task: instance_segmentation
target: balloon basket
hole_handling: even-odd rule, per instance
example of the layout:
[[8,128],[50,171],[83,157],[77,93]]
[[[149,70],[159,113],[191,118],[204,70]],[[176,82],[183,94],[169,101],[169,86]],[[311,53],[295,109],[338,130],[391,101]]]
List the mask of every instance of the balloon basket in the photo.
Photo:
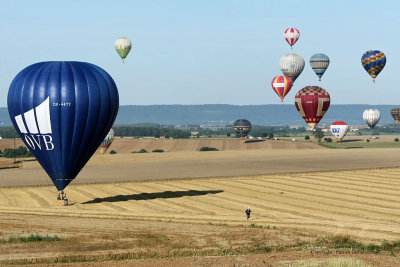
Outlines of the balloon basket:
[[60,191],[58,195],[57,200],[59,206],[68,206],[69,204],[68,199],[66,195],[63,191]]

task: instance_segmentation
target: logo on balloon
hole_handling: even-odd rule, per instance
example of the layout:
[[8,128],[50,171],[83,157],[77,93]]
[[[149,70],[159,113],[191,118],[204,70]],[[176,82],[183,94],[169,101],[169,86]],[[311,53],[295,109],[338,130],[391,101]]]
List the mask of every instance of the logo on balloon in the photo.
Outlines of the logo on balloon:
[[340,128],[332,128],[332,133],[340,133]]
[[25,141],[30,148],[34,150],[38,149],[41,150],[53,150],[54,148],[53,139],[51,135],[52,131],[50,116],[49,103],[49,97],[36,107],[22,114],[15,116],[15,120],[19,130],[24,136]]

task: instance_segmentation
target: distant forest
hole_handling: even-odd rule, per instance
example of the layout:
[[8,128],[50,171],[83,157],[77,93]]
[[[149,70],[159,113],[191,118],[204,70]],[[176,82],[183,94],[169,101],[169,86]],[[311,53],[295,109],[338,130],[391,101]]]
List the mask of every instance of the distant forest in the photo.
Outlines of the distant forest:
[[[250,120],[253,125],[276,126],[306,126],[305,122],[298,113],[294,105],[288,102],[284,102],[288,104],[254,105],[229,105],[221,104],[199,105],[149,105],[145,106],[135,105],[121,106],[116,119],[115,124],[120,126],[127,125],[149,123],[163,125],[212,125],[219,126],[232,125],[235,120],[242,118]],[[375,108],[380,110],[381,114],[379,125],[393,124],[394,122],[390,114],[390,109],[396,106],[392,105],[331,105],[320,124],[325,124],[329,125],[333,122],[339,120],[344,121],[350,125],[364,125],[362,114],[365,109],[370,108]],[[0,108],[0,126],[11,126],[11,122],[8,113],[7,108]]]
[[[233,127],[211,128],[204,128],[196,126],[185,128],[174,128],[173,126],[169,126],[154,124],[136,124],[138,125],[120,126],[114,126],[115,136],[122,137],[154,137],[158,138],[161,137],[178,139],[176,138],[190,138],[192,132],[197,132],[196,136],[210,137],[214,136],[229,136],[234,137],[235,133]],[[287,126],[260,126],[254,125],[249,135],[256,137],[283,137],[309,134],[305,127],[299,127],[295,128]],[[393,125],[380,126],[382,127],[376,126],[372,132],[373,135],[386,134],[400,134],[400,126]],[[3,138],[20,138],[13,126],[4,126],[0,128],[0,136]],[[368,135],[372,133],[369,129],[365,129],[358,131],[357,135]]]

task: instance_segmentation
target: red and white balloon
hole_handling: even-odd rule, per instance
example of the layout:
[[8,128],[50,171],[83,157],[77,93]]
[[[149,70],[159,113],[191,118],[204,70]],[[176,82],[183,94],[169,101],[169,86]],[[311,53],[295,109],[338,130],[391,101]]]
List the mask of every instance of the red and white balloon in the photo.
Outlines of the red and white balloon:
[[294,28],[287,28],[284,33],[284,37],[288,43],[291,47],[296,43],[300,36],[300,33],[298,29]]

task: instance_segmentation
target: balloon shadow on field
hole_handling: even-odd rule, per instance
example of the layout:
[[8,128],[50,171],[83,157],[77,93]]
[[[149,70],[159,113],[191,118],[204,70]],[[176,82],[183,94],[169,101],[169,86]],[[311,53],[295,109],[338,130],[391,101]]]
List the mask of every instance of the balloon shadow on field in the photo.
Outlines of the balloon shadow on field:
[[223,190],[201,190],[203,191],[195,190],[189,190],[185,191],[168,191],[152,193],[145,193],[125,195],[118,195],[109,197],[101,198],[96,198],[92,200],[81,203],[84,204],[95,204],[105,202],[120,202],[132,200],[147,200],[173,198],[178,198],[186,196],[198,196],[210,194],[217,194],[223,192]]
[[340,142],[345,143],[354,142],[363,141],[363,139],[345,139]]
[[247,140],[243,142],[246,143],[254,143],[261,142],[265,142],[265,140]]

